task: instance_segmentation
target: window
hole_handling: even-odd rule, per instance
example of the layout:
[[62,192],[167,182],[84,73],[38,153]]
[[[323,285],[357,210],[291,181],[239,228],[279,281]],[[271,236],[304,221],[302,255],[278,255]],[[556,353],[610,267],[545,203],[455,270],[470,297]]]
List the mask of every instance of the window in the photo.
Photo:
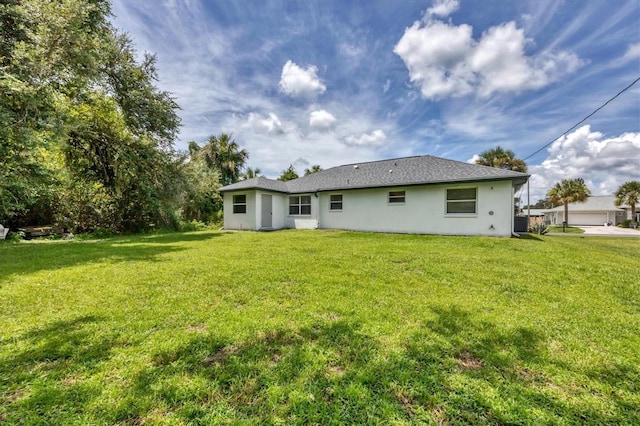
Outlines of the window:
[[341,211],[343,206],[343,198],[342,194],[336,194],[334,195],[330,195],[330,206],[329,210],[332,211]]
[[476,207],[477,201],[477,188],[461,188],[457,189],[447,189],[446,208],[446,214],[475,214],[477,211]]
[[246,214],[246,196],[247,195],[244,194],[240,195],[233,195],[233,213],[236,214]]
[[311,215],[311,196],[289,196],[289,215]]
[[388,203],[393,204],[398,204],[405,203],[405,191],[390,191],[388,194]]

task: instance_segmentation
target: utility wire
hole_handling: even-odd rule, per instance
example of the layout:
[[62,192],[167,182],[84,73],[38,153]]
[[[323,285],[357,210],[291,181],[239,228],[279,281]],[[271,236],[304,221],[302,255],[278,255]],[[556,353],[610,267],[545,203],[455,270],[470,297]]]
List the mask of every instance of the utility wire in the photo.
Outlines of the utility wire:
[[571,131],[577,127],[595,114],[602,109],[608,104],[614,100],[623,93],[629,89],[639,81],[640,81],[640,76],[630,84],[604,103],[604,104],[599,107],[576,124],[567,130],[559,136],[549,142],[522,160],[524,161],[532,157],[537,154],[557,140]]

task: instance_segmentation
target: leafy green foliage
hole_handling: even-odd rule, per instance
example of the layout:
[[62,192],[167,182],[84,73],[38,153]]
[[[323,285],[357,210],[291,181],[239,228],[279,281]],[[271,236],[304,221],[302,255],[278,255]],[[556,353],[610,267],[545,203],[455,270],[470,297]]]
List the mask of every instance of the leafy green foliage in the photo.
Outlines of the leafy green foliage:
[[516,158],[514,152],[510,150],[507,150],[499,146],[482,152],[476,160],[476,164],[502,169],[526,173],[527,169],[526,163],[523,160]]
[[640,201],[640,181],[628,181],[621,185],[616,191],[614,195],[616,196],[615,205],[617,206],[628,205],[631,209],[631,222],[636,223],[636,206]]
[[568,205],[571,203],[580,202],[584,202],[592,195],[582,178],[577,178],[575,179],[565,179],[560,182],[555,184],[547,193],[548,202],[554,205],[560,204],[564,205],[564,221],[569,223]]
[[220,186],[220,173],[215,169],[209,168],[198,156],[194,156],[183,166],[186,177],[186,183],[184,187],[182,196],[183,198],[181,203],[183,216],[187,221],[200,221],[208,223],[215,222],[218,218],[217,213],[222,209],[222,198],[217,190]]
[[129,231],[177,225],[176,213],[185,182],[179,157],[172,152],[172,144],[179,126],[176,104],[168,93],[160,91],[154,86],[157,76],[154,56],[146,55],[141,63],[137,64],[131,41],[112,27],[109,21],[110,5],[107,0],[76,0],[54,1],[23,0],[4,2],[0,7],[0,22],[7,25],[2,27],[0,82],[0,155],[4,162],[0,172],[0,221],[15,225],[56,221],[76,230],[109,229],[113,231]]
[[513,239],[376,234],[326,231],[238,232],[206,232],[128,236],[96,241],[49,241],[0,245],[0,422],[8,424],[333,424],[639,424],[640,338],[637,242],[633,239],[525,237]]
[[255,168],[247,167],[247,169],[243,172],[241,176],[241,180],[246,180],[262,176],[262,172],[260,168]]
[[619,227],[624,228],[630,228],[631,226],[632,221],[629,219],[625,219],[619,224],[618,225]]
[[194,152],[199,159],[210,169],[219,171],[220,185],[228,185],[237,182],[240,178],[240,173],[248,157],[248,152],[240,147],[228,134],[223,133],[217,136],[210,136],[206,144],[202,147],[191,145],[189,149]]
[[[530,205],[531,210],[532,209],[545,209],[552,208],[552,205],[546,200],[548,199],[540,199],[534,204]],[[526,210],[529,206],[524,206],[522,210]]]
[[278,180],[283,181],[287,181],[296,179],[300,178],[292,164],[287,169],[286,168],[278,178]]
[[309,168],[306,168],[304,172],[304,176],[306,176],[323,170],[321,166],[319,165],[313,165]]

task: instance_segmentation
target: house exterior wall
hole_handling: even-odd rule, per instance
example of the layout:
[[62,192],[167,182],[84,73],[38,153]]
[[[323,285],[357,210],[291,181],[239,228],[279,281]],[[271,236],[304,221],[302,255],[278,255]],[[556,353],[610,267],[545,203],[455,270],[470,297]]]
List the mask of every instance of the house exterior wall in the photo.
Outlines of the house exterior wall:
[[281,229],[285,228],[284,213],[285,215],[285,203],[287,200],[287,194],[275,193],[267,191],[256,191],[256,206],[255,210],[256,218],[256,225],[254,229],[258,230],[262,229],[262,196],[263,194],[272,196],[272,227],[269,229]]
[[[224,225],[224,229],[249,230],[260,230],[262,227],[262,194],[272,195],[272,225],[271,229],[281,229],[285,228],[285,215],[288,208],[288,198],[286,194],[276,193],[265,191],[248,190],[244,191],[227,192],[223,193]],[[246,195],[247,199],[247,206],[246,213],[233,213],[233,195]]]
[[[257,229],[256,225],[260,223],[256,221],[256,191],[239,191],[235,192],[227,192],[223,193],[224,229],[253,230]],[[233,213],[233,195],[246,195],[246,205],[247,203],[246,213]]]
[[[511,181],[494,181],[487,182],[444,184],[328,192],[319,194],[319,227],[363,231],[457,235],[477,235],[510,236],[513,228],[513,190]],[[446,214],[446,197],[447,189],[467,188],[477,187],[477,201],[476,214]],[[329,211],[330,199],[331,194],[342,194],[343,207],[341,211]],[[388,202],[388,191],[405,191],[405,203],[393,204]]]
[[303,194],[291,194],[295,196],[310,196],[311,200],[311,215],[289,215],[289,196],[286,197],[285,201],[284,222],[286,228],[301,229],[317,229],[319,226],[318,216],[319,202],[319,198],[312,193],[307,193]]

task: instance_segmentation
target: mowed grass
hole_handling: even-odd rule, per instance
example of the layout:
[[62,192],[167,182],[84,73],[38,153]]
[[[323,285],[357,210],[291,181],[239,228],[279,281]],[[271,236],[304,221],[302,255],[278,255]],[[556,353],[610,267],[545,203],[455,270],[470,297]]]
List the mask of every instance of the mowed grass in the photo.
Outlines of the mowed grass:
[[489,424],[640,424],[640,242],[632,239],[533,237],[523,239],[370,234],[333,231],[207,232],[124,237],[95,241],[28,242],[0,245],[0,423],[17,424]]
[[549,232],[552,233],[582,233],[586,232],[582,229],[578,227],[575,227],[567,226],[564,230],[562,225],[556,226],[558,225],[554,226],[550,226],[549,228]]

